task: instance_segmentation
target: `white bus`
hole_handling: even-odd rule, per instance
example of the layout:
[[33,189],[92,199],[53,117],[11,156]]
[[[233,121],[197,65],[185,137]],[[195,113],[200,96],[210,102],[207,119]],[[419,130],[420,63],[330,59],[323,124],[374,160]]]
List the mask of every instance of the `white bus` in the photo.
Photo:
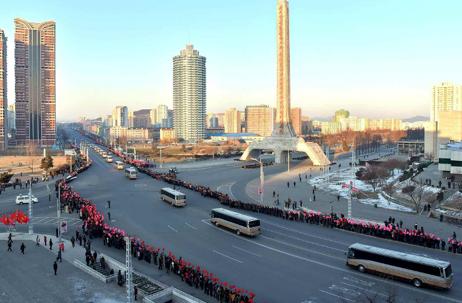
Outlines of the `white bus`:
[[117,170],[123,170],[124,168],[124,163],[121,161],[116,161],[115,164]]
[[256,218],[222,208],[217,208],[211,210],[211,222],[217,226],[222,226],[235,231],[238,235],[242,233],[249,236],[256,236],[261,233],[260,220]]
[[137,179],[137,172],[136,168],[133,167],[129,167],[125,169],[125,173],[126,177],[133,180],[133,179]]
[[447,289],[451,288],[453,281],[453,275],[450,262],[448,262],[421,256],[365,245],[359,243],[355,243],[349,247],[347,255],[347,265],[356,268],[361,272],[367,272],[383,274],[412,282],[415,287],[420,287],[424,285]]
[[160,194],[161,192],[161,200],[168,202],[173,206],[181,207],[186,205],[186,195],[180,192],[170,188],[162,188]]

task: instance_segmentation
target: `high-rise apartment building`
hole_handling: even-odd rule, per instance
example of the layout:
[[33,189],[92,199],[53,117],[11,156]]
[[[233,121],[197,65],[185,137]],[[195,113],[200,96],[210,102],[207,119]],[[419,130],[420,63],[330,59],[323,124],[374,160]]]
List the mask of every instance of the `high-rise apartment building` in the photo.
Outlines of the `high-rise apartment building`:
[[224,114],[224,127],[225,133],[240,133],[241,131],[241,122],[240,111],[239,111],[235,108],[229,108]]
[[187,45],[185,49],[178,55],[173,58],[173,97],[174,119],[174,127],[177,139],[191,142],[198,142],[205,138],[206,118],[206,58],[200,55],[198,51],[194,49],[193,45]]
[[25,144],[32,143],[41,146],[50,146],[54,144],[56,140],[56,85],[55,62],[55,22],[51,21],[40,23],[28,22],[22,19],[15,19],[15,79],[16,113],[16,136],[17,144]]
[[156,123],[160,124],[160,127],[165,128],[169,126],[167,126],[168,122],[168,106],[166,105],[159,105],[157,108],[157,113],[156,111],[157,116]]
[[135,128],[150,128],[151,126],[150,111],[152,110],[148,109],[140,109],[142,110],[134,111],[133,126]]
[[7,50],[6,37],[3,30],[0,28],[0,151],[4,151],[7,146],[8,118],[7,83]]
[[462,111],[440,111],[439,114],[439,122],[437,123],[438,127],[438,144],[445,144],[451,141],[462,141]]
[[128,111],[128,126],[126,127],[131,128],[135,127],[134,126],[134,112],[132,111]]
[[218,128],[219,126],[219,121],[217,116],[213,115],[209,118],[209,128]]
[[129,123],[128,110],[127,106],[117,106],[113,109],[112,116],[112,126],[115,127],[129,127]]
[[267,105],[257,105],[255,106],[246,106],[245,110],[246,132],[250,133],[254,133],[258,135],[266,137],[272,134],[275,123],[275,109],[270,107]]
[[167,122],[167,126],[165,127],[169,128],[173,128],[173,123],[174,111],[171,109],[169,109],[168,111]]
[[302,112],[301,108],[291,108],[290,114],[290,118],[293,130],[294,130],[295,134],[295,135],[300,136],[302,133]]
[[431,112],[431,121],[439,122],[439,112],[454,111],[462,111],[462,86],[458,86],[453,84],[449,82],[442,82],[441,84],[433,86],[433,90],[432,95],[433,95]]
[[150,110],[150,117],[151,127],[155,127],[157,122],[157,110],[158,109],[154,108]]
[[16,129],[16,121],[15,112],[16,112],[15,108],[15,104],[11,104],[8,106],[7,123],[7,131],[10,132],[11,132]]

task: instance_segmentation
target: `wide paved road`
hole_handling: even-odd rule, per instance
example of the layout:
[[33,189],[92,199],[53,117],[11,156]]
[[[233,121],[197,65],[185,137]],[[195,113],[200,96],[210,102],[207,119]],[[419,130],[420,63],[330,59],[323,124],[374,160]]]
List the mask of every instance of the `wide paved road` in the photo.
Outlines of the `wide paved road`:
[[[192,262],[204,267],[224,280],[255,292],[259,302],[358,302],[359,298],[376,297],[382,301],[391,293],[397,294],[399,302],[462,302],[461,275],[462,262],[460,257],[436,250],[426,249],[352,233],[299,223],[291,222],[265,215],[258,215],[262,222],[263,233],[255,239],[242,237],[212,226],[209,221],[209,213],[211,209],[220,206],[215,200],[201,197],[198,193],[185,190],[189,204],[184,208],[174,208],[159,199],[159,189],[168,185],[141,174],[137,180],[128,180],[123,173],[104,161],[98,154],[90,152],[94,165],[70,185],[85,197],[91,198],[102,212],[107,213],[106,201],[111,199],[111,224],[118,226],[154,245],[163,247]],[[416,253],[450,261],[455,271],[455,284],[451,291],[440,291],[425,289],[417,289],[407,284],[360,273],[345,266],[345,249],[354,242],[359,242],[403,251]]]

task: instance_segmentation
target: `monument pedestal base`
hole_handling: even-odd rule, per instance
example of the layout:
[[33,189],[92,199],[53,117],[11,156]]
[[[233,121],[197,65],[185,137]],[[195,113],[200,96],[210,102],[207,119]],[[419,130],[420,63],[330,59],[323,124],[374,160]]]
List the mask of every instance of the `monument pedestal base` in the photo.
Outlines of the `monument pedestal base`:
[[249,160],[252,158],[258,159],[263,150],[271,150],[274,152],[276,164],[287,163],[288,157],[288,152],[301,152],[306,153],[314,165],[321,166],[329,165],[331,163],[318,144],[311,142],[305,142],[304,139],[296,137],[276,136],[269,136],[260,141],[255,141],[250,144],[242,155],[240,159],[244,161]]

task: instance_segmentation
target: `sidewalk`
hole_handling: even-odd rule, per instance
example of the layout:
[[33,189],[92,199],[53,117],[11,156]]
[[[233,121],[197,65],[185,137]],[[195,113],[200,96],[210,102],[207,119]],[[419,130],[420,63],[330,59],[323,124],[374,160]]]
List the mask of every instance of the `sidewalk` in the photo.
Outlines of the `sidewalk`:
[[[56,255],[58,254],[58,245],[59,239],[55,236],[44,234],[33,234],[31,235],[27,233],[13,233],[13,238],[12,236],[13,241],[32,241],[35,246],[36,240],[36,236],[38,235],[40,239],[40,246],[44,247],[49,250],[49,246],[45,247],[44,244],[44,236],[46,236],[48,241],[51,239],[53,243],[53,246],[51,252]],[[71,263],[76,259],[85,261],[85,249],[77,243],[73,249],[70,241],[63,238],[62,239],[65,248],[63,253],[62,251],[62,258],[67,261]],[[0,241],[2,240],[7,241],[9,233],[0,233]]]
[[[35,236],[22,233],[13,233],[13,252],[6,252],[8,233],[0,233],[0,250],[2,250],[2,258],[0,258],[0,266],[2,273],[0,277],[0,303],[22,303],[26,302],[43,303],[83,303],[94,302],[121,303],[125,302],[125,289],[109,286],[83,271],[78,269],[69,261],[74,257],[79,257],[79,249],[70,246],[65,248],[63,255],[63,262],[58,262],[57,276],[53,275],[53,263],[56,259],[57,249],[57,237],[50,236],[54,242],[52,254],[48,247],[36,247],[35,242]],[[21,242],[26,245],[25,254],[21,254],[20,249]],[[43,233],[41,239],[43,244]],[[33,241],[28,240],[33,237]]]

